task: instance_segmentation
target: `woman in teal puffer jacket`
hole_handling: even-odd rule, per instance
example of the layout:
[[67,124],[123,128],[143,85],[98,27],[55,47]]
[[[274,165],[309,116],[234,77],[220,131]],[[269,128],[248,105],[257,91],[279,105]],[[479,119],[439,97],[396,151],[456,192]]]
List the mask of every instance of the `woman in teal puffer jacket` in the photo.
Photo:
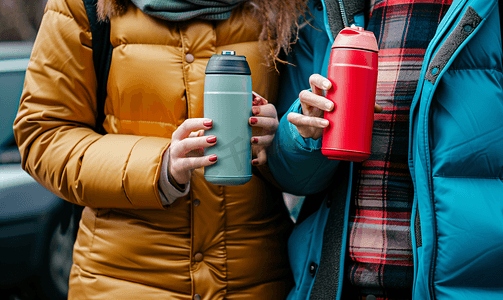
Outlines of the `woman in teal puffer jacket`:
[[[294,65],[283,74],[281,100],[301,97],[290,107],[278,107],[279,113],[284,113],[269,156],[269,163],[276,180],[290,193],[307,196],[294,231],[289,242],[289,253],[296,284],[288,299],[385,299],[501,299],[503,291],[500,273],[503,268],[503,118],[503,87],[501,33],[498,1],[466,0],[442,1],[371,1],[366,10],[354,1],[331,1],[311,2],[312,26],[303,26],[290,60]],[[376,33],[380,49],[377,103],[385,109],[375,116],[372,157],[364,164],[327,160],[320,152],[321,139],[313,139],[325,125],[320,118],[328,100],[303,89],[311,87],[327,90],[323,85],[333,38],[343,26],[352,22]],[[390,128],[406,142],[396,153],[398,139],[387,145],[380,139]],[[386,197],[366,198],[360,198],[374,188],[384,192]],[[371,216],[373,204],[376,212],[386,214]],[[424,36],[428,38],[426,43],[415,43]],[[396,110],[407,100],[406,110]],[[372,11],[365,25],[365,13]],[[399,73],[391,73],[391,69],[397,66]],[[400,65],[392,59],[400,56]],[[392,124],[389,128],[378,124]],[[393,88],[385,87],[391,81]],[[384,252],[371,253],[376,249]]]

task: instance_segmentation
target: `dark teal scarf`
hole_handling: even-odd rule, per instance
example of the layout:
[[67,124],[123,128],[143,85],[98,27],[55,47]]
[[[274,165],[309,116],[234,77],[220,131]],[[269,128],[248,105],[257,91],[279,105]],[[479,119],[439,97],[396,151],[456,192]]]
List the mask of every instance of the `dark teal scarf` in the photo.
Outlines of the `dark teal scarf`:
[[182,21],[196,18],[208,20],[224,20],[229,18],[233,9],[240,4],[249,0],[246,0],[175,0],[131,0],[141,11],[155,17],[171,21]]

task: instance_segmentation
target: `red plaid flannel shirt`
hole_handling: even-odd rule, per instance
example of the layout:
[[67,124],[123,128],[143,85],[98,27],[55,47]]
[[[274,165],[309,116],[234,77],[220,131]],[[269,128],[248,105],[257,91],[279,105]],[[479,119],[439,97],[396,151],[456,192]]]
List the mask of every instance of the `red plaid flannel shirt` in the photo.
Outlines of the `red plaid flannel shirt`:
[[376,102],[384,108],[383,112],[376,114],[374,123],[371,158],[361,164],[356,165],[355,180],[350,218],[349,249],[349,266],[346,271],[350,292],[356,300],[361,295],[373,294],[379,299],[410,299],[413,279],[413,256],[411,243],[410,222],[413,197],[413,186],[408,167],[409,110],[412,99],[415,92],[425,51],[442,17],[448,9],[453,0],[371,0],[370,17],[367,29],[374,32],[379,46],[379,67]]

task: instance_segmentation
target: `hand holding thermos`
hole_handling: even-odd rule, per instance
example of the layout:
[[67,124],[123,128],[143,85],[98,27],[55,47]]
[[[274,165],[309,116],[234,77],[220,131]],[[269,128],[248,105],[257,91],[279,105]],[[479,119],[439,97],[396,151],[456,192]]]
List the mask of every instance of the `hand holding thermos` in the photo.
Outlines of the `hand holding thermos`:
[[267,156],[266,152],[268,147],[272,144],[276,131],[279,125],[276,108],[273,104],[268,103],[268,101],[261,96],[253,92],[253,104],[252,111],[253,117],[249,118],[249,123],[252,127],[252,155],[257,158],[252,159],[252,165],[258,166],[259,165],[264,165],[267,161]]
[[223,185],[231,185],[244,184],[251,179],[251,165],[261,165],[267,162],[266,149],[272,142],[278,125],[277,113],[275,107],[266,100],[251,90],[251,73],[245,57],[236,55],[231,51],[225,51],[220,55],[215,55],[210,59],[206,71],[204,99],[204,118],[187,119],[179,126],[172,136],[169,167],[170,177],[175,180],[177,184],[186,184],[190,179],[191,171],[201,167],[205,167],[205,178],[211,183]]
[[[312,75],[309,80],[311,91],[303,90],[299,96],[302,107],[302,114],[291,113],[287,116],[289,121],[296,126],[301,136],[307,138],[320,139],[323,135],[322,148],[322,153],[329,158],[356,161],[366,160],[370,155],[370,146],[372,134],[373,118],[373,113],[382,111],[382,107],[375,103],[377,76],[377,43],[373,34],[360,27],[353,26],[341,30],[333,44],[330,59],[327,79],[317,74]],[[326,92],[326,98],[322,95]]]
[[217,162],[217,155],[212,155],[204,156],[204,149],[216,144],[217,140],[216,136],[212,135],[208,136],[204,136],[204,130],[210,129],[213,125],[212,119],[204,118],[195,118],[185,120],[173,133],[170,147],[169,170],[170,177],[180,185],[184,185],[190,181],[191,171],[198,168],[208,166]]

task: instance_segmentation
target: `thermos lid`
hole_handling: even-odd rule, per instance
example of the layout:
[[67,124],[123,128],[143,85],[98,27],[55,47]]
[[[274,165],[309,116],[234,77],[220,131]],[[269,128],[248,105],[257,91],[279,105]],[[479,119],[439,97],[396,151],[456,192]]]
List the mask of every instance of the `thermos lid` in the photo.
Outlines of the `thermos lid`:
[[251,71],[245,57],[246,56],[236,55],[234,51],[222,51],[222,55],[212,55],[206,67],[205,74],[232,74],[247,75],[251,75]]
[[378,48],[376,39],[373,33],[365,30],[361,27],[353,25],[350,27],[346,27],[340,31],[335,40],[331,48],[354,48],[378,52]]

